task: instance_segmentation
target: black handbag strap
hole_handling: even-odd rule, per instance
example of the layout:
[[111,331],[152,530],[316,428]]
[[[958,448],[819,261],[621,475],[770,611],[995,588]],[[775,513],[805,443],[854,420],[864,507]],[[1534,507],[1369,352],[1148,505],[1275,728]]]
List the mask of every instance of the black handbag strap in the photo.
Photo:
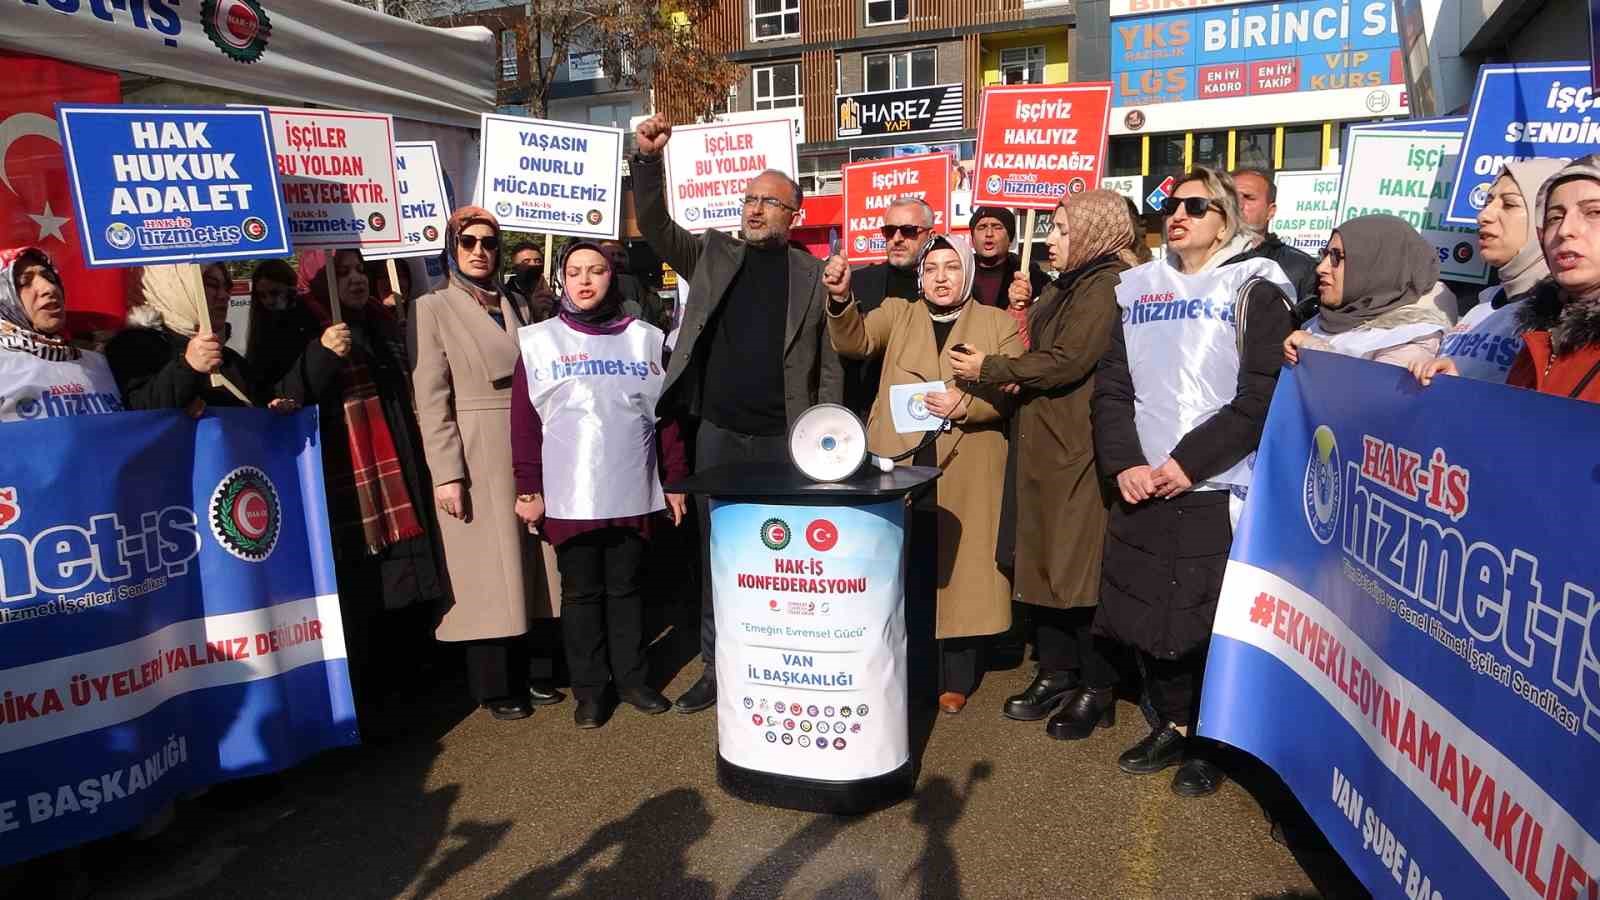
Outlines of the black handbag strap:
[[1600,361],[1597,361],[1573,389],[1569,394],[1569,398],[1577,399],[1600,372]]

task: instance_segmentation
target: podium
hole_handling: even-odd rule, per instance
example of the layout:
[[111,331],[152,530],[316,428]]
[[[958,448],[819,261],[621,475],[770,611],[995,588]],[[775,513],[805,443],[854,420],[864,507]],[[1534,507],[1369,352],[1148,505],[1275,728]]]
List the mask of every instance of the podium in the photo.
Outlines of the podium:
[[814,483],[787,464],[750,464],[715,467],[667,488],[709,500],[708,535],[716,632],[718,782],[727,793],[753,803],[824,813],[851,814],[891,805],[912,794],[917,768],[911,747],[904,598],[909,495],[930,488],[940,473],[936,468],[898,467],[888,474],[866,468],[842,483]]

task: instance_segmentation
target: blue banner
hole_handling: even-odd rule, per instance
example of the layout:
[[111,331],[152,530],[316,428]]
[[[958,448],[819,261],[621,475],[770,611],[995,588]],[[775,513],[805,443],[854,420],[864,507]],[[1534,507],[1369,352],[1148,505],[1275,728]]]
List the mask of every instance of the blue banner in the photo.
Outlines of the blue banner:
[[1223,585],[1204,685],[1199,732],[1255,754],[1283,777],[1346,861],[1376,895],[1396,897],[1595,896],[1600,868],[1600,782],[1590,776],[1600,761],[1600,567],[1591,527],[1600,498],[1593,448],[1600,445],[1600,407],[1465,378],[1440,378],[1424,390],[1405,369],[1312,351],[1280,378]]
[[85,261],[90,266],[121,266],[213,260],[285,257],[291,253],[278,183],[270,122],[266,109],[245,107],[188,107],[57,104],[56,111]]
[[280,770],[324,749],[358,741],[330,548],[315,411],[284,418],[255,410],[218,410],[196,421],[179,412],[124,413],[0,425],[7,447],[27,449],[0,457],[0,812],[0,866],[138,826],[181,793],[219,781]]
[[1459,157],[1447,221],[1463,225],[1474,225],[1496,175],[1506,163],[1536,157],[1576,157],[1600,151],[1600,117],[1595,114],[1597,102],[1590,80],[1590,68],[1584,63],[1484,65],[1480,68],[1462,151]]

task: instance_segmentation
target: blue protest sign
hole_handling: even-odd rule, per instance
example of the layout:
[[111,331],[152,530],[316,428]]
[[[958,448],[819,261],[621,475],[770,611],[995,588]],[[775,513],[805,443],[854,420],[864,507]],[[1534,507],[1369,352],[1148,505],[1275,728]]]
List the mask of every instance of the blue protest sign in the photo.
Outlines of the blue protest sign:
[[[1600,563],[1589,526],[1600,500],[1592,449],[1600,439],[1600,407],[1473,379],[1440,377],[1424,390],[1404,368],[1312,351],[1279,379],[1214,621],[1198,726],[1201,734],[1242,748],[1278,771],[1358,877],[1379,897],[1593,896],[1600,867],[1600,782],[1589,775],[1600,761]],[[1539,465],[1517,465],[1536,449]]]
[[197,420],[178,410],[47,419],[0,424],[7,446],[29,448],[0,458],[0,685],[0,866],[134,828],[184,793],[215,782],[278,771],[326,748],[356,743],[357,730],[332,558],[315,409],[284,417],[260,410],[214,410]]
[[1597,105],[1588,64],[1579,63],[1484,65],[1480,70],[1455,175],[1446,221],[1454,224],[1473,225],[1495,177],[1506,163],[1537,157],[1573,158],[1600,151],[1600,123],[1593,114]]
[[290,254],[267,110],[258,108],[192,107],[58,104],[56,110],[85,260],[90,267],[139,265],[207,260],[284,257]]

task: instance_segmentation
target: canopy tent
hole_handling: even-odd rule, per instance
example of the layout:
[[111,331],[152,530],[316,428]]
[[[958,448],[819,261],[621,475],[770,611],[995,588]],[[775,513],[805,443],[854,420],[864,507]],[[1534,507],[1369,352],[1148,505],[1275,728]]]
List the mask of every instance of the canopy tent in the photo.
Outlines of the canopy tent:
[[206,0],[179,4],[174,0],[115,3],[99,0],[24,0],[12,3],[0,26],[0,48],[264,97],[393,114],[398,117],[477,129],[480,114],[495,108],[499,60],[494,34],[482,27],[436,28],[408,22],[339,0],[272,0],[269,8],[254,0]]

